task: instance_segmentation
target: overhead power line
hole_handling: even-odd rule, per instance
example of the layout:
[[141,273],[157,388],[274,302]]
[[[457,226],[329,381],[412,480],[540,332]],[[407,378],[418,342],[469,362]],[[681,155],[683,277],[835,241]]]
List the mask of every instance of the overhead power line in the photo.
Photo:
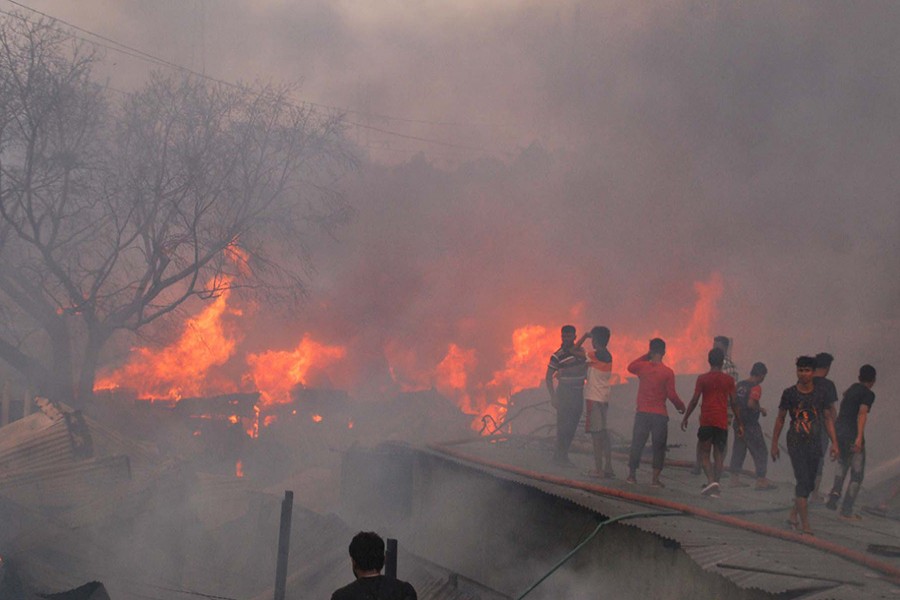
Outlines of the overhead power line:
[[[198,72],[190,68],[154,55],[132,46],[74,24],[14,0],[5,0],[13,5],[61,24],[96,39],[87,39],[71,32],[67,32],[75,38],[91,44],[160,66],[168,68],[222,85],[241,90],[247,89],[245,86]],[[300,107],[306,107],[332,111],[344,114],[353,114],[369,118],[389,120],[408,123],[453,126],[467,126],[471,124],[420,120],[370,113],[303,100],[298,100]],[[484,152],[483,148],[475,146],[455,143],[437,139],[413,135],[362,123],[344,118],[345,123],[355,127],[405,139],[448,147],[479,152]],[[0,10],[0,14],[25,19],[19,15]]]

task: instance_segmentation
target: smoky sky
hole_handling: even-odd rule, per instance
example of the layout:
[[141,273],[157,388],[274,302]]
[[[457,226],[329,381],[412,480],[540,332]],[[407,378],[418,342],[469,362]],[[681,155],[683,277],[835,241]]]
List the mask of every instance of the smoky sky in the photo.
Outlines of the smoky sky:
[[[825,350],[836,355],[834,375],[841,389],[852,383],[859,363],[872,361],[882,372],[879,386],[889,387],[900,338],[898,151],[900,123],[900,5],[894,2],[733,2],[702,0],[663,2],[548,2],[272,1],[266,2],[45,0],[33,7],[223,80],[298,82],[298,98],[348,111],[348,134],[364,157],[359,171],[341,184],[358,211],[350,227],[310,243],[317,271],[310,283],[310,305],[297,316],[297,330],[317,328],[331,337],[369,350],[389,335],[439,361],[448,341],[460,340],[486,357],[517,325],[575,320],[581,327],[601,322],[636,335],[666,334],[695,302],[693,283],[720,272],[724,287],[715,328],[736,339],[735,358],[745,373],[756,359],[769,362],[772,388],[790,384],[793,356]],[[148,65],[108,51],[104,68],[117,86],[139,85]],[[884,414],[900,414],[885,402]]]

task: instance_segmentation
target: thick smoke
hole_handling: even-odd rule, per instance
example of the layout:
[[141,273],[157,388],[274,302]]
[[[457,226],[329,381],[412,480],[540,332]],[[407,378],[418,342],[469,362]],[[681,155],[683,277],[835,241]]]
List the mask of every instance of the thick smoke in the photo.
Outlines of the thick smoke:
[[[302,81],[305,99],[349,109],[348,121],[410,136],[441,140],[455,146],[425,143],[352,125],[349,131],[371,158],[346,188],[359,210],[353,226],[312,245],[319,271],[313,280],[310,306],[297,316],[297,333],[310,329],[351,344],[351,355],[373,368],[355,372],[355,379],[384,380],[384,343],[413,348],[422,363],[437,363],[451,341],[478,350],[480,369],[490,374],[513,328],[527,323],[604,322],[617,331],[637,335],[670,334],[694,301],[692,285],[718,271],[724,280],[716,330],[736,339],[734,356],[744,372],[756,359],[770,363],[769,397],[791,382],[793,356],[825,350],[838,356],[832,373],[841,389],[850,384],[863,361],[880,366],[883,397],[897,380],[889,369],[897,357],[899,289],[889,267],[897,262],[900,224],[893,160],[898,132],[900,7],[887,3],[853,6],[837,3],[740,3],[701,0],[649,5],[630,3],[378,3],[270,2],[245,5],[177,2],[80,3],[78,10],[47,1],[37,6],[57,15],[224,80],[266,78]],[[110,52],[114,81],[140,80],[147,66]],[[873,433],[898,412],[885,401],[876,408]],[[371,115],[394,115],[407,120],[380,119]]]

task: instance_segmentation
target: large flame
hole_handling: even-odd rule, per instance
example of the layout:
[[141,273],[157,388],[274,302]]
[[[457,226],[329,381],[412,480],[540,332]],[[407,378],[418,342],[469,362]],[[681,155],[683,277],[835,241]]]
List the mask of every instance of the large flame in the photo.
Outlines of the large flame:
[[265,406],[289,403],[291,399],[290,391],[299,385],[306,385],[310,369],[314,367],[320,368],[339,360],[345,356],[346,348],[338,346],[329,346],[315,341],[306,333],[293,351],[277,351],[273,350],[248,355],[246,360],[251,370],[245,377],[245,381],[251,382],[261,394],[261,403]]
[[240,334],[225,327],[223,318],[226,314],[240,316],[242,311],[228,306],[230,292],[227,288],[197,315],[187,319],[177,340],[164,348],[156,350],[149,347],[134,347],[127,363],[116,371],[98,376],[94,389],[99,390],[127,387],[135,390],[141,398],[176,401],[183,397],[236,391],[236,386],[227,380],[209,381],[210,368],[225,364],[233,354],[241,338]]
[[[97,390],[125,386],[136,388],[139,397],[173,400],[190,395],[210,395],[238,391],[259,391],[261,400],[256,414],[267,407],[290,402],[292,390],[299,386],[308,386],[312,370],[341,365],[347,354],[346,348],[321,343],[307,331],[292,350],[269,350],[246,354],[244,361],[231,360],[244,336],[224,324],[224,317],[241,318],[243,311],[229,306],[229,290],[225,291],[193,318],[187,319],[177,340],[167,347],[156,350],[145,347],[134,348],[130,359],[122,369],[98,377]],[[474,416],[472,427],[489,433],[504,419],[511,395],[527,388],[542,385],[550,354],[559,346],[559,324],[537,321],[513,328],[506,348],[490,349],[490,356],[456,341],[446,341],[446,350],[430,363],[427,354],[413,342],[387,341],[380,350],[397,388],[407,391],[433,388],[454,401],[462,412]],[[690,312],[685,311],[683,323],[670,328],[634,333],[607,322],[613,332],[609,347],[614,357],[614,382],[624,381],[628,362],[647,351],[647,342],[652,337],[664,337],[667,342],[666,363],[677,372],[700,372],[706,370],[706,353],[711,344],[718,301],[723,291],[722,278],[715,272],[708,281],[695,283],[696,302]],[[229,363],[246,365],[246,371],[232,374],[230,379],[211,375],[213,368]],[[569,314],[584,322],[584,305],[573,306]],[[263,427],[275,418],[263,414]],[[490,365],[499,363],[503,366],[492,371]],[[587,328],[595,323],[582,323]]]
[[[512,331],[510,346],[505,349],[506,357],[504,367],[496,371],[487,382],[479,382],[470,375],[478,360],[474,350],[465,349],[454,343],[449,344],[446,354],[431,374],[424,374],[420,377],[433,382],[437,390],[456,401],[461,410],[476,417],[471,426],[489,434],[506,414],[510,396],[524,389],[542,385],[550,355],[560,344],[559,325],[526,324]],[[666,363],[677,372],[695,373],[705,371],[707,367],[706,357],[713,335],[712,327],[717,315],[717,302],[724,290],[720,274],[714,273],[708,281],[694,283],[697,300],[686,323],[665,331],[657,329],[646,335],[637,335],[617,329],[614,324],[609,325],[613,332],[608,348],[614,357],[613,372],[613,383],[621,383],[628,377],[627,364],[635,358],[647,352],[650,337],[664,337],[667,341]],[[408,372],[410,355],[395,352],[394,356],[404,360],[404,372]],[[583,307],[575,306],[570,312],[579,315]],[[586,340],[587,349],[591,349],[591,342]],[[494,421],[486,424],[485,419]]]

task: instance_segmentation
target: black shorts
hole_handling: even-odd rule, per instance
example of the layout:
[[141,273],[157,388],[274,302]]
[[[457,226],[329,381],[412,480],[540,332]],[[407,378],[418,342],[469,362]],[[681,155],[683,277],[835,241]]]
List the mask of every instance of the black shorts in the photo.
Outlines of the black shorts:
[[700,426],[697,435],[699,441],[704,442],[711,442],[712,446],[724,452],[727,447],[728,432],[727,429],[711,426]]

